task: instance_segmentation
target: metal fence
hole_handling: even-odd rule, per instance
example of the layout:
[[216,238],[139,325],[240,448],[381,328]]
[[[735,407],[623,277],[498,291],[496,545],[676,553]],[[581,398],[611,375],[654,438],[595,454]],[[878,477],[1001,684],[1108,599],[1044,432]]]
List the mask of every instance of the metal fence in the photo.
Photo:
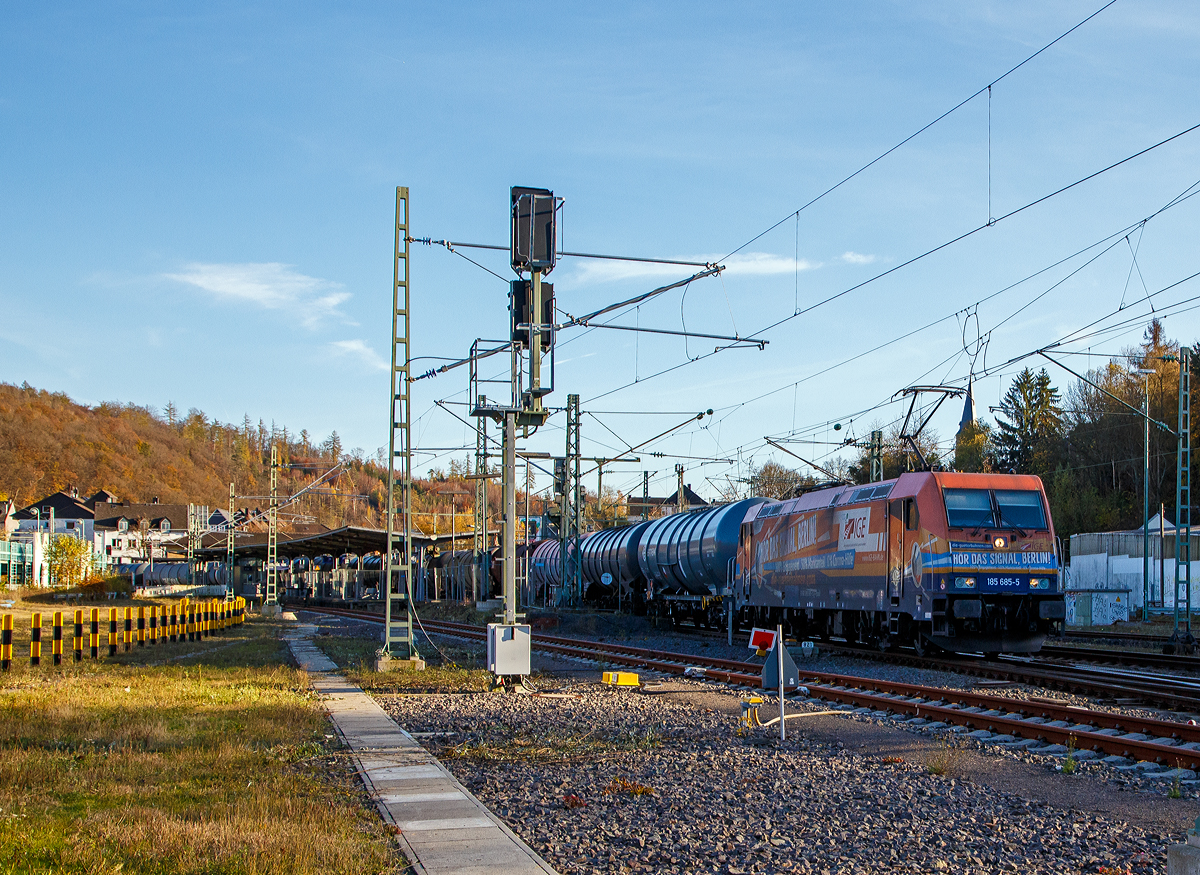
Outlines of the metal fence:
[[[1070,557],[1103,554],[1112,556],[1119,555],[1141,558],[1143,554],[1144,542],[1143,534],[1139,532],[1105,532],[1072,535],[1070,539]],[[1157,532],[1152,530],[1149,538],[1150,556],[1155,559],[1162,558],[1175,559],[1175,531],[1169,530],[1161,539]],[[1193,534],[1190,538],[1191,556],[1200,555],[1200,535]]]

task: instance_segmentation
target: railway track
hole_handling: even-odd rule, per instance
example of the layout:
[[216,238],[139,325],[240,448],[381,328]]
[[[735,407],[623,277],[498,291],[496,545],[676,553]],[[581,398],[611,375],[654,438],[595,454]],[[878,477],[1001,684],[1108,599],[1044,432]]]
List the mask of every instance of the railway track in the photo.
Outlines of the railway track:
[[1071,638],[1093,640],[1104,640],[1125,641],[1136,644],[1142,644],[1152,646],[1159,646],[1166,643],[1170,640],[1170,636],[1148,634],[1133,632],[1112,631],[1096,630],[1098,631],[1070,630],[1065,632],[1065,638]]
[[1079,647],[1044,644],[1037,656],[1118,665],[1137,665],[1159,667],[1181,671],[1200,671],[1200,656],[1167,655],[1160,652],[1133,650],[1120,650],[1108,648]]
[[[1006,681],[1113,699],[1123,703],[1139,702],[1191,714],[1200,714],[1200,680],[1193,677],[1142,672],[1122,667],[1087,664],[1088,659],[1076,655],[1075,648],[1063,648],[1067,655],[1052,658],[1008,656],[995,660],[971,657],[919,655],[909,651],[880,652],[876,650],[828,642],[821,645],[831,651],[876,661],[880,660],[922,668],[970,675],[986,680]],[[1097,651],[1096,659],[1111,663],[1116,662],[1107,656],[1113,651]],[[1166,664],[1177,669],[1179,664],[1173,662]]]
[[[801,680],[809,696],[881,715],[895,715],[929,724],[960,725],[1016,745],[1044,742],[1136,760],[1194,769],[1200,768],[1200,726],[1180,722],[1130,716],[1070,706],[1048,700],[1020,699],[812,671],[801,668]],[[572,658],[655,671],[676,676],[697,675],[746,688],[760,687],[760,664],[537,634],[532,643],[538,650]],[[483,641],[487,632],[478,626],[427,620],[422,624],[429,632]],[[381,623],[378,614],[322,608],[314,612],[348,616]]]

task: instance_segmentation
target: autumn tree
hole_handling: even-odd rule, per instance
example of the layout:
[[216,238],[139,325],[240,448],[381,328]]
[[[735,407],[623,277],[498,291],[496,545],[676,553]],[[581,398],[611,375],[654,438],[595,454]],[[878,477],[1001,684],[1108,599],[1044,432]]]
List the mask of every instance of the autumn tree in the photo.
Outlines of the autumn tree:
[[60,534],[52,537],[46,552],[46,562],[49,568],[51,586],[74,587],[85,582],[92,565],[92,556],[90,546],[84,541],[73,536]]
[[813,484],[814,479],[770,459],[759,467],[751,466],[750,473],[750,492],[752,496],[776,499],[786,499],[794,496],[798,487]]
[[956,437],[954,463],[954,470],[962,472],[985,472],[994,468],[993,430],[989,424],[977,421],[973,421],[963,425]]

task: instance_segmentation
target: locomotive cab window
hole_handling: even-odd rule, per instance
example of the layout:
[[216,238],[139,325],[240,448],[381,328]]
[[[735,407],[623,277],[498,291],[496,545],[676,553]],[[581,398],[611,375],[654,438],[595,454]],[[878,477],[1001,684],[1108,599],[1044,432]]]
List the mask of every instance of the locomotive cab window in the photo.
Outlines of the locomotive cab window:
[[994,516],[989,489],[944,489],[944,495],[949,527],[954,528],[994,527]]
[[1039,492],[1030,490],[996,490],[994,494],[999,518],[1000,526],[1006,528],[1047,529],[1045,514]]
[[917,502],[915,498],[905,499],[904,509],[905,529],[908,531],[916,531],[919,527],[919,512]]

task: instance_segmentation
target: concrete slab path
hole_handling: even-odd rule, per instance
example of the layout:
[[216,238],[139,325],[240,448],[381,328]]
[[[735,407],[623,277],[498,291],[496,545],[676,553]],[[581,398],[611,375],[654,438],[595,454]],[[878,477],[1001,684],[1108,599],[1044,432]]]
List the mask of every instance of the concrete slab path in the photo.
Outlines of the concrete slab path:
[[337,672],[337,666],[310,641],[317,629],[309,624],[298,624],[284,636],[299,665],[310,674],[311,681],[346,744],[354,753],[363,782],[376,800],[383,817],[398,827],[405,854],[417,872],[432,875],[493,875],[500,870],[506,875],[554,875],[558,874],[475,797],[409,735],[362,689]]

